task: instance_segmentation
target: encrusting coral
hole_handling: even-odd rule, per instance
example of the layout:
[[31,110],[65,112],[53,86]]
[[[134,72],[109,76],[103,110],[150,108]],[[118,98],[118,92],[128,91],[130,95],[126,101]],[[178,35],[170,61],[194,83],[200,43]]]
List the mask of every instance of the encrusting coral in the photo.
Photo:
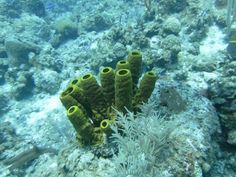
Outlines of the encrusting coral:
[[125,113],[128,111],[132,111],[135,113],[139,110],[137,106],[144,102],[147,102],[154,88],[157,77],[153,71],[146,72],[140,82],[139,87],[138,86],[139,79],[141,75],[142,57],[141,53],[138,51],[133,51],[129,53],[127,60],[122,60],[118,62],[115,71],[110,67],[105,67],[100,70],[100,80],[101,86],[90,72],[79,78],[72,80],[66,90],[61,93],[60,98],[61,102],[67,110],[67,114],[68,118],[77,132],[77,138],[81,145],[93,145],[102,144],[104,141],[104,137],[109,136],[111,133],[110,125],[116,120],[116,110]]

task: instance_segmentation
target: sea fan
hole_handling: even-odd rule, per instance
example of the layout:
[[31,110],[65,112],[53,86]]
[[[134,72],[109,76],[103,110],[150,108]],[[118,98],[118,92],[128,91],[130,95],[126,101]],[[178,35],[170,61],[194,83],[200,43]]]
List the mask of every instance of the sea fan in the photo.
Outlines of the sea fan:
[[133,176],[137,177],[150,176],[155,176],[157,173],[157,161],[160,151],[168,140],[169,135],[174,129],[175,125],[174,121],[166,121],[165,116],[155,111],[154,107],[155,103],[148,103],[140,106],[141,112],[136,115],[130,111],[126,114],[120,113],[118,112],[117,120],[116,124],[112,126],[113,133],[112,137],[114,141],[118,146],[118,154],[114,154],[114,162],[116,169],[114,176],[116,177],[125,176]]

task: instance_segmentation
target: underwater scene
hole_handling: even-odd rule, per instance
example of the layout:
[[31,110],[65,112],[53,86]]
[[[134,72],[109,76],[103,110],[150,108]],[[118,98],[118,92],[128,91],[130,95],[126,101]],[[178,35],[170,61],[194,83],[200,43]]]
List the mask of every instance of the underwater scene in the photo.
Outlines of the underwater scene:
[[0,177],[236,177],[236,0],[86,0],[0,0],[0,160]]

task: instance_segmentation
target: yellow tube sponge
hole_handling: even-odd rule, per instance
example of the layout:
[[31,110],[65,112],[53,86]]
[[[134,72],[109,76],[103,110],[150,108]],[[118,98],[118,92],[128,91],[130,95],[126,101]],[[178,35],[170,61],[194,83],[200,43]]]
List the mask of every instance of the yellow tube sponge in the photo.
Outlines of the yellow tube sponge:
[[97,81],[94,75],[90,73],[86,74],[81,77],[76,78],[71,81],[67,89],[61,93],[60,98],[61,101],[66,108],[68,118],[77,132],[77,140],[82,145],[100,145],[105,142],[106,138],[111,135],[112,131],[110,127],[115,123],[117,116],[117,110],[125,114],[129,111],[133,111],[135,115],[139,111],[140,111],[138,106],[144,102],[147,102],[154,89],[157,78],[156,74],[152,71],[145,73],[138,86],[139,79],[141,75],[142,56],[139,51],[131,51],[128,56],[127,60],[122,60],[118,62],[115,69],[108,67],[103,67],[99,73],[101,86]]
[[129,53],[127,61],[129,62],[130,66],[130,70],[132,74],[132,78],[134,86],[134,88],[136,88],[136,84],[137,85],[141,74],[142,60],[142,56],[140,52],[138,51],[133,51]]
[[66,109],[69,109],[71,106],[78,105],[78,103],[70,94],[70,90],[67,89],[61,93],[60,96],[60,100]]
[[77,78],[73,79],[70,83],[70,85],[77,85],[75,86],[80,87],[81,78]]
[[92,117],[94,124],[99,125],[101,121],[105,118],[108,105],[105,100],[104,93],[103,95],[102,89],[99,84],[98,84],[96,79],[91,73],[84,75],[81,79],[80,85],[83,90],[83,93],[86,99],[90,105],[93,116]]
[[83,94],[83,90],[77,86],[75,85],[71,85],[67,88],[66,92],[67,91],[69,95],[70,95],[81,104],[84,106],[85,104],[86,106],[86,101],[84,96]]
[[77,106],[71,106],[67,111],[67,115],[70,121],[75,129],[78,134],[81,130],[82,125],[86,124],[89,120],[84,112]]
[[111,133],[110,124],[111,126],[111,121],[109,119],[105,119],[101,121],[100,126],[101,129],[104,133],[109,134]]
[[101,88],[97,82],[95,77],[91,74],[90,73],[85,75],[81,78],[81,82],[80,83],[83,90],[83,93],[86,98],[93,109],[94,108],[100,108],[104,106],[105,105],[105,101],[103,93]]
[[128,61],[126,60],[121,60],[117,62],[116,67],[116,71],[118,71],[120,69],[126,69],[130,70],[130,65]]
[[151,95],[154,89],[156,80],[157,80],[157,75],[152,71],[148,71],[150,72],[146,72],[143,77],[140,83],[140,85],[134,97],[134,104],[137,105],[143,103],[141,102],[145,102],[146,103]]
[[110,67],[107,67],[103,68],[100,72],[100,77],[102,89],[106,102],[111,106],[114,101],[115,95],[115,85],[114,87],[115,74],[112,68]]
[[128,110],[132,111],[132,96],[133,92],[132,83],[132,79],[130,70],[126,69],[121,69],[117,71],[115,75],[115,106],[117,110],[123,112],[128,112],[125,110],[125,106]]
[[77,106],[71,106],[67,111],[67,115],[69,119],[79,136],[82,144],[90,144],[93,140],[94,142],[94,128],[90,122],[88,117],[84,111],[82,110]]

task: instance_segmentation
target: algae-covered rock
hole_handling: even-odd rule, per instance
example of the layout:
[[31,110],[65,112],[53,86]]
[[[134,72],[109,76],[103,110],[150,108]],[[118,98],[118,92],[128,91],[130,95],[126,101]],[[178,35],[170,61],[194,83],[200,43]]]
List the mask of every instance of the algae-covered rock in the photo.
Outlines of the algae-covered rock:
[[217,13],[214,14],[214,19],[217,25],[222,28],[226,27],[227,25],[226,19],[227,13],[225,10],[218,10]]
[[117,26],[113,27],[112,27],[108,34],[108,38],[109,36],[112,40],[113,41],[118,42],[124,45],[130,44],[132,43],[132,39],[130,35],[127,33],[127,29],[123,27]]
[[[235,152],[232,152],[222,151],[218,153],[218,156],[217,161],[216,161],[214,166],[211,170],[209,176],[214,177],[234,177],[236,173],[236,156]],[[231,150],[233,150],[232,148]]]
[[12,1],[4,0],[6,1],[1,1],[0,4],[0,14],[4,16],[10,17],[11,18],[15,18],[19,17],[22,12],[21,2],[19,1]]
[[127,56],[127,51],[125,46],[122,44],[118,42],[113,46],[113,53],[117,59],[120,59],[125,58],[126,54]]
[[13,86],[11,89],[10,93],[12,97],[18,100],[25,98],[31,94],[34,86],[34,83],[32,79],[32,73],[25,69],[28,67],[24,68],[25,67],[20,68],[17,68],[15,67],[13,68],[8,69],[4,76],[5,79],[8,84],[12,84]]
[[12,149],[16,146],[17,142],[18,144],[20,139],[21,138],[17,137],[15,129],[11,123],[9,122],[1,122],[0,127],[0,150],[1,148],[0,161],[6,159],[7,155],[7,150]]
[[165,33],[169,34],[173,34],[178,35],[179,31],[180,33],[181,28],[181,24],[179,20],[175,17],[170,17],[164,22],[163,26],[164,30]]
[[12,18],[16,18],[20,16],[22,12],[27,12],[31,14],[35,14],[37,16],[42,17],[46,15],[46,12],[45,7],[43,1],[39,0],[20,0],[14,1],[16,0],[10,0],[12,1],[5,0],[5,2],[0,2],[1,3],[0,12],[1,15],[5,15]]
[[36,15],[40,17],[42,17],[46,15],[46,12],[45,7],[43,1],[39,0],[23,0],[22,3],[23,8],[25,8],[25,10]]
[[77,23],[69,17],[67,16],[66,16],[57,20],[53,23],[53,27],[56,31],[56,32],[51,40],[51,44],[55,47],[58,47],[59,45],[67,40],[71,39],[75,39],[78,35],[78,30]]
[[111,27],[112,23],[111,17],[107,14],[105,13],[101,13],[99,14],[91,15],[85,18],[83,25],[82,23],[82,28],[83,28],[88,31],[96,31],[98,32],[106,29],[110,27]]
[[110,159],[103,159],[105,158],[95,156],[91,151],[87,151],[83,149],[80,148],[80,146],[74,144],[70,144],[62,150],[59,154],[58,159],[58,163],[57,174],[66,174],[66,176],[82,176],[91,177],[95,176],[100,177],[110,177],[113,175],[112,172],[114,168],[114,166],[111,161]]
[[58,90],[60,87],[61,82],[61,78],[57,72],[50,70],[46,69],[42,72],[43,71],[38,71],[34,72],[33,77],[34,82],[37,92],[44,92],[52,94],[55,94]]
[[152,37],[159,34],[159,33],[162,28],[161,29],[162,21],[161,19],[160,21],[156,22],[151,22],[146,25],[145,31],[145,35],[148,37]]
[[227,0],[215,0],[215,6],[220,9],[223,8],[225,8],[227,4]]
[[[169,114],[167,120],[173,120],[178,124],[174,130],[170,135],[171,143],[168,148],[162,151],[160,169],[165,171],[167,163],[168,165],[174,168],[172,172],[167,170],[175,176],[184,176],[188,175],[192,176],[196,175],[199,176],[208,174],[215,161],[215,154],[219,149],[217,142],[217,136],[219,136],[220,128],[220,124],[215,110],[210,101],[203,97],[187,86],[173,82],[159,81],[158,90],[163,90],[166,94],[158,93],[157,97],[158,101],[161,105],[158,109],[163,111]],[[164,98],[170,102],[163,106],[163,95],[171,95]],[[189,165],[193,168],[183,168]],[[168,90],[169,94],[164,91]]]
[[160,3],[163,7],[163,9],[169,13],[174,13],[183,11],[186,7],[187,5],[187,1],[185,0],[161,0]]
[[[234,61],[233,61],[226,64],[220,69],[222,74],[220,77],[215,80],[210,82],[209,89],[209,96],[216,108],[219,114],[220,120],[221,120],[221,124],[224,129],[224,133],[228,134],[230,132],[232,136],[235,133],[231,133],[236,130],[236,113],[235,115],[236,109],[236,75],[235,77],[236,73],[235,66],[236,68],[236,62]],[[234,144],[234,137],[230,136],[228,140],[228,143],[230,143]]]
[[169,35],[162,41],[161,46],[162,48],[172,50],[170,51],[174,53],[172,54],[174,54],[178,53],[181,49],[181,44],[180,40],[177,36],[173,35]]
[[55,21],[54,25],[53,25],[57,33],[59,33],[66,37],[72,36],[71,37],[78,35],[77,34],[77,24],[68,17],[65,17],[60,19],[56,21]]
[[212,59],[214,60],[208,59],[207,61],[206,58],[204,56],[200,55],[199,55],[195,57],[194,56],[193,61],[194,61],[192,65],[192,69],[195,71],[199,71],[212,72],[216,70],[217,69],[217,65],[216,60]]
[[45,46],[40,53],[40,55],[31,55],[29,59],[29,63],[34,66],[38,68],[47,68],[53,70],[57,72],[61,72],[63,69],[64,63],[65,61],[63,57],[59,57],[59,52],[52,47],[53,46],[47,45],[49,46]]
[[165,63],[173,63],[177,62],[177,56],[180,51],[181,51],[181,43],[180,38],[179,38],[176,36],[172,34],[170,36],[169,34],[166,38],[165,37],[162,41],[160,45],[163,50],[161,53],[162,56],[160,56],[162,59],[164,64]]
[[30,52],[39,53],[40,49],[36,44],[28,42],[25,42],[15,38],[9,38],[5,40],[5,47],[7,54],[9,58],[9,64],[12,66],[17,66],[21,64],[27,64],[28,62],[28,56]]
[[147,37],[141,32],[137,33],[136,33],[133,38],[133,41],[136,41],[132,44],[133,46],[133,48],[145,48],[149,46],[149,41]]
[[171,112],[178,113],[186,110],[186,102],[180,95],[174,87],[165,87],[167,88],[162,88],[160,91],[160,101],[161,105],[166,106],[169,111]]

